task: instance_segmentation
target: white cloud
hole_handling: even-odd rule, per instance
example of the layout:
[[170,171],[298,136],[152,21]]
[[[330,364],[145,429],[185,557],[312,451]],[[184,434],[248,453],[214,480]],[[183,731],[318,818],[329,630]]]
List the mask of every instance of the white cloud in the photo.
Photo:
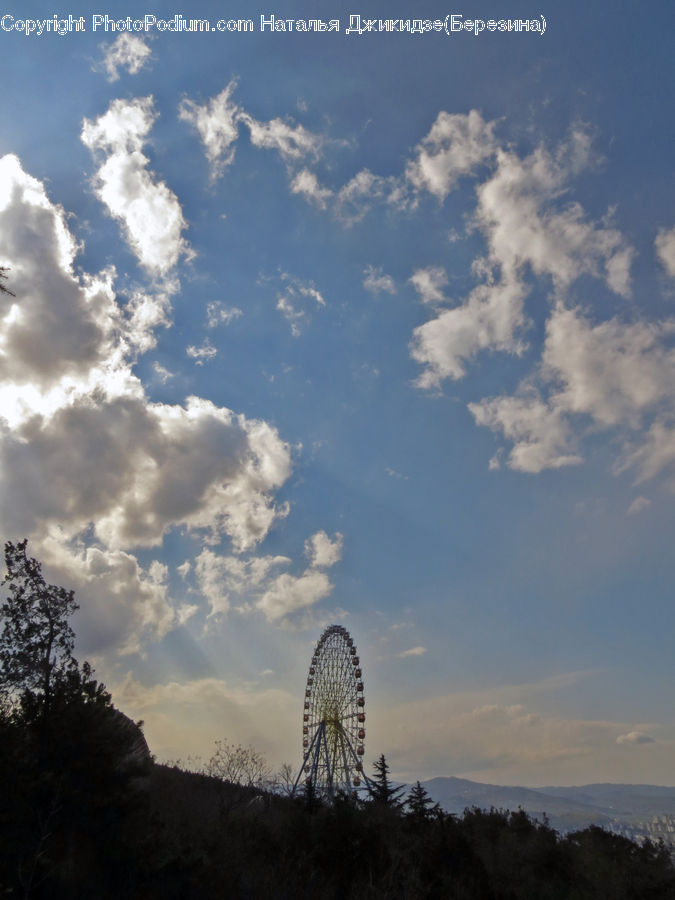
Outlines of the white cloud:
[[331,567],[342,559],[343,535],[337,531],[332,541],[325,531],[319,531],[306,541],[305,548],[306,553],[310,560],[310,564],[312,568],[326,568]]
[[296,174],[291,182],[290,186],[292,193],[299,194],[305,198],[308,202],[312,203],[321,209],[325,209],[328,201],[334,194],[331,190],[320,186],[316,175],[309,170],[305,168]]
[[222,324],[226,326],[244,314],[239,307],[226,307],[222,302],[210,302],[207,306],[207,327],[214,328]]
[[196,128],[202,140],[211,169],[211,179],[221,177],[225,168],[233,162],[235,154],[235,144],[238,138],[238,122],[242,111],[232,100],[232,95],[236,87],[236,80],[233,79],[222,92],[202,106],[187,98],[182,101],[179,110],[179,117]]
[[445,297],[444,290],[448,283],[448,279],[446,271],[441,267],[429,267],[416,270],[409,280],[413,285],[423,303],[430,304],[437,304],[446,302],[447,298]]
[[306,157],[317,158],[323,145],[323,138],[307,130],[301,125],[290,124],[278,118],[265,122],[260,122],[256,120],[246,112],[240,112],[239,119],[249,128],[252,145],[265,149],[275,149],[286,163],[294,163]]
[[[519,334],[527,323],[522,305],[529,290],[525,280],[527,267],[537,276],[549,276],[558,294],[584,273],[604,280],[610,289],[626,297],[630,291],[630,263],[633,253],[616,230],[587,222],[582,207],[577,203],[559,204],[567,182],[585,163],[590,151],[586,134],[578,130],[553,154],[541,146],[525,159],[501,149],[496,149],[496,170],[477,190],[478,203],[473,223],[487,238],[488,256],[474,260],[474,272],[485,278],[459,306],[438,312],[435,318],[414,329],[410,355],[425,367],[416,384],[423,388],[437,388],[445,378],[461,379],[466,374],[466,363],[484,349],[520,354],[524,348]],[[444,270],[431,268],[417,270],[410,279],[425,303],[443,304]]]
[[638,731],[632,731],[628,733],[619,735],[616,740],[616,744],[645,744],[654,743],[654,739],[646,733]]
[[630,291],[629,269],[632,253],[617,230],[586,222],[583,208],[576,202],[561,203],[568,181],[583,165],[590,152],[587,135],[576,130],[567,143],[560,146],[554,155],[541,146],[523,160],[512,152],[498,150],[496,172],[477,188],[478,205],[474,221],[487,238],[491,263],[500,266],[504,274],[512,278],[520,275],[524,266],[529,265],[536,276],[549,275],[557,289],[566,287],[582,274],[603,278],[613,291],[626,297]]
[[[100,366],[112,351],[115,332],[122,327],[129,331],[115,302],[112,286],[114,271],[108,270],[95,277],[75,275],[73,266],[78,247],[69,230],[64,209],[50,202],[41,183],[23,171],[18,157],[10,155],[0,158],[0,265],[11,265],[12,289],[16,297],[0,294],[0,382],[19,384],[31,383],[45,392],[65,378],[84,380],[93,367]],[[3,403],[3,414],[8,415],[7,405]]]
[[200,590],[210,604],[210,616],[227,614],[236,599],[239,612],[261,611],[269,622],[278,622],[314,606],[330,594],[333,586],[323,569],[334,566],[341,559],[343,537],[337,532],[332,539],[323,531],[319,531],[305,542],[305,551],[310,561],[305,571],[298,575],[287,573],[274,574],[276,569],[291,565],[291,559],[283,556],[255,555],[247,557],[218,555],[209,549],[204,549],[195,561],[195,572]]
[[437,317],[415,328],[411,344],[411,356],[426,368],[416,381],[417,385],[422,388],[438,387],[445,378],[461,379],[466,373],[465,363],[473,359],[480,350],[492,349],[519,354],[525,348],[517,333],[524,323],[523,302],[525,290],[518,280],[476,286],[463,305],[437,312]]
[[109,82],[116,82],[119,78],[118,69],[122,68],[132,75],[137,74],[149,61],[151,54],[150,48],[140,37],[126,33],[121,33],[116,40],[106,47],[103,60],[103,65],[107,74]]
[[[127,320],[127,338],[129,347],[141,353],[145,353],[156,346],[157,340],[155,333],[158,327],[168,328],[172,325],[170,316],[171,310],[170,292],[174,291],[174,286],[170,281],[164,284],[164,290],[151,295],[141,290],[136,290],[129,295],[125,307],[125,313]],[[111,277],[115,274],[112,270]]]
[[666,340],[675,330],[675,323],[622,323],[616,318],[594,324],[576,309],[569,309],[558,303],[548,321],[541,366],[538,375],[541,385],[549,388],[548,400],[529,382],[525,382],[518,395],[486,399],[469,407],[477,422],[503,434],[514,443],[508,463],[513,468],[532,473],[578,462],[580,458],[574,448],[574,427],[618,428],[641,435],[638,444],[628,451],[625,464],[639,467],[643,477],[650,477],[675,460],[675,442],[671,441],[671,430],[659,420],[655,420],[645,436],[641,436],[645,419],[663,409],[673,411],[672,385],[675,378],[675,352]]
[[423,646],[419,645],[405,650],[398,654],[398,657],[403,659],[413,657],[422,656],[427,652],[427,648]]
[[275,520],[288,514],[288,505],[276,506],[273,495],[291,474],[290,448],[266,422],[248,419],[197,397],[190,397],[183,406],[150,402],[132,368],[138,354],[154,346],[154,330],[169,324],[169,294],[146,295],[134,290],[122,307],[115,295],[113,269],[96,276],[73,273],[78,247],[69,231],[65,211],[50,202],[41,183],[24,173],[16,157],[0,159],[0,241],[4,254],[1,264],[11,265],[16,298],[3,296],[0,323],[2,362],[0,369],[0,518],[4,538],[28,535],[32,551],[64,583],[77,588],[84,650],[133,652],[192,615],[194,604],[183,604],[175,611],[168,594],[166,568],[156,561],[144,568],[133,554],[137,547],[160,546],[167,531],[183,527],[205,541],[228,541],[235,552],[248,551],[264,538]]
[[267,579],[273,569],[291,562],[286,556],[258,556],[247,560],[232,556],[219,556],[206,547],[195,560],[195,571],[200,590],[210,605],[210,616],[227,614],[231,605],[229,597],[233,594],[246,601]]
[[416,148],[416,156],[406,167],[406,179],[417,191],[426,190],[443,200],[453,188],[460,177],[471,174],[476,167],[493,156],[496,150],[496,144],[493,134],[495,123],[486,123],[477,111],[473,110],[467,115],[459,114],[453,115],[441,110],[428,134]]
[[303,196],[306,201],[320,209],[331,208],[333,215],[347,227],[362,221],[375,203],[386,203],[392,206],[404,206],[400,181],[394,177],[385,177],[373,174],[369,169],[362,169],[339,189],[335,191],[321,185],[316,175],[309,169],[303,168],[292,178],[290,186],[293,193]]
[[179,201],[173,192],[148,170],[149,159],[142,153],[142,147],[156,118],[151,97],[127,101],[119,99],[113,102],[106,113],[93,122],[85,119],[81,136],[83,143],[95,153],[99,151],[107,155],[94,178],[95,192],[114,218],[122,223],[127,241],[142,265],[154,275],[166,275],[177,263],[181,256],[190,257],[192,252],[182,234],[186,226]]
[[675,227],[670,229],[660,229],[655,240],[655,245],[658,257],[668,275],[675,278]]
[[396,287],[393,279],[390,275],[384,274],[381,267],[374,267],[370,264],[364,271],[365,278],[363,283],[366,290],[374,294],[385,292],[391,294],[396,294]]
[[508,458],[509,468],[528,473],[538,473],[547,468],[557,468],[580,463],[583,458],[569,449],[573,439],[572,431],[562,411],[549,406],[536,395],[504,396],[469,404],[469,408],[477,423],[503,433],[514,445]]
[[311,567],[299,576],[284,573],[275,578],[262,595],[256,605],[265,615],[269,621],[276,622],[296,612],[313,606],[327,597],[334,587],[325,573]]
[[38,415],[11,433],[5,431],[0,451],[4,470],[13,474],[10,482],[5,485],[3,512],[14,533],[27,533],[51,523],[58,524],[72,537],[95,521],[94,533],[110,547],[158,546],[168,529],[180,525],[215,536],[228,535],[238,549],[248,549],[265,536],[275,518],[284,512],[276,509],[270,495],[290,474],[290,450],[267,423],[247,419],[196,397],[189,398],[185,407],[149,403],[143,398],[127,397],[111,400],[84,398],[56,412],[48,419]]
[[287,556],[220,556],[207,548],[195,559],[195,571],[200,590],[209,602],[211,616],[227,614],[236,598],[240,612],[261,611],[269,622],[279,622],[301,611],[305,611],[327,597],[333,591],[333,586],[323,569],[333,566],[342,559],[342,535],[338,532],[331,540],[325,531],[319,531],[305,542],[305,551],[310,560],[308,568],[298,576],[285,572],[276,575],[273,570],[292,564]]
[[672,397],[672,386],[675,381],[675,352],[663,339],[675,332],[675,323],[664,324],[639,322],[627,324],[615,319],[593,324],[576,310],[558,305],[548,321],[543,358],[545,375],[561,385],[555,395],[555,404],[569,413],[588,413],[600,425],[608,426],[622,423],[636,427],[640,427],[643,412],[663,400]]
[[276,150],[285,163],[291,182],[291,192],[304,196],[306,200],[324,209],[333,192],[320,186],[315,175],[306,167],[293,174],[296,167],[308,159],[318,160],[324,144],[324,137],[308,130],[302,125],[276,118],[266,122],[257,120],[232,99],[237,83],[233,78],[222,92],[201,106],[186,97],[179,106],[179,117],[196,128],[202,140],[210,166],[212,181],[223,175],[225,168],[233,163],[241,123],[248,128],[251,144],[261,149]]
[[178,618],[168,596],[166,567],[156,561],[144,569],[133,554],[117,549],[105,549],[98,547],[86,547],[82,541],[64,542],[56,529],[40,541],[40,557],[50,573],[50,578],[75,590],[80,609],[77,615],[78,646],[86,649],[86,653],[99,655],[109,650],[124,654],[139,652],[147,640],[158,640],[177,624]]
[[296,307],[288,294],[278,296],[276,308],[283,316],[290,325],[293,336],[298,337],[301,332],[301,327],[300,323],[305,316],[305,311]]
[[203,365],[204,361],[208,361],[216,356],[218,351],[210,342],[207,338],[201,346],[189,345],[186,350],[188,356],[196,360],[196,365]]

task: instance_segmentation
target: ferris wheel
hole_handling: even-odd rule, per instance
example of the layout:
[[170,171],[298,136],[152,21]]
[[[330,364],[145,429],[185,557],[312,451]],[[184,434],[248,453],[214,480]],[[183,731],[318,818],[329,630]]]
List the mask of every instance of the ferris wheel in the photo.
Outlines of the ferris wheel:
[[313,787],[316,794],[332,800],[337,791],[351,792],[369,781],[363,772],[365,728],[365,710],[364,687],[360,660],[352,638],[343,626],[333,625],[325,629],[315,647],[311,660],[306,685],[303,716],[303,762],[295,784],[295,789],[303,776],[306,784]]

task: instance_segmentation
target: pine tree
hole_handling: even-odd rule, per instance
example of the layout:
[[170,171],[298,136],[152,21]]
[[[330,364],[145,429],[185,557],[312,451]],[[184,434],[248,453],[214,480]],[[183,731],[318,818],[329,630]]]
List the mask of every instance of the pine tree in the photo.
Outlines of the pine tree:
[[433,804],[433,801],[426,790],[418,780],[410,791],[405,802],[408,817],[418,822],[427,821],[439,815],[441,811],[439,804]]
[[402,803],[400,796],[404,790],[404,786],[394,787],[389,778],[389,767],[384,755],[382,753],[379,758],[374,763],[375,774],[373,777],[369,786],[371,797],[375,802],[381,805],[397,809],[401,809]]

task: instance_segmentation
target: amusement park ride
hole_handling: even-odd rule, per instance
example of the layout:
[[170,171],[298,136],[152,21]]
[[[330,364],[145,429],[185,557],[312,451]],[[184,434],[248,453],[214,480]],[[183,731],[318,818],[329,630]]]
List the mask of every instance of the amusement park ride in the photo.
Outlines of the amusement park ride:
[[303,716],[303,761],[294,786],[294,792],[301,781],[317,795],[331,801],[338,792],[351,793],[362,787],[368,787],[370,781],[363,771],[365,728],[365,709],[364,688],[361,665],[353,639],[343,626],[332,625],[324,630],[315,647],[310,663],[305,692]]

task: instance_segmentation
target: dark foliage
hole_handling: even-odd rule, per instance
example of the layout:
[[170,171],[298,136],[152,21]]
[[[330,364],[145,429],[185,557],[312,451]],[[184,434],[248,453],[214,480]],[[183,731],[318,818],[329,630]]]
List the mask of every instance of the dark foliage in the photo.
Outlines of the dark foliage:
[[124,847],[118,836],[119,821],[132,819],[142,795],[132,789],[133,781],[149,767],[149,758],[137,755],[141,731],[113,707],[109,693],[95,680],[88,662],[80,666],[73,657],[74,637],[68,618],[77,607],[72,592],[45,582],[38,562],[26,555],[26,541],[5,545],[6,576],[2,584],[9,587],[9,595],[0,609],[0,837],[3,852],[0,856],[0,896],[59,897],[62,883],[70,886],[63,896],[94,896],[100,857],[105,853],[106,866],[113,865]]

